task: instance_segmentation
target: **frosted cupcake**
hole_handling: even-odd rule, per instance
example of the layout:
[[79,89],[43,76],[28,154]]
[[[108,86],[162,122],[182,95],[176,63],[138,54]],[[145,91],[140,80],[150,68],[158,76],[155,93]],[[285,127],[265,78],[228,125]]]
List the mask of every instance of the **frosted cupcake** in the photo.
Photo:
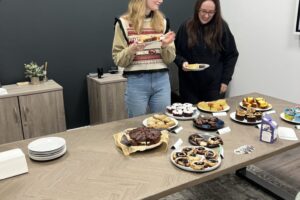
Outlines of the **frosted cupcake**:
[[293,108],[286,108],[284,111],[284,115],[285,119],[292,121],[294,119],[296,112],[295,114],[295,109]]

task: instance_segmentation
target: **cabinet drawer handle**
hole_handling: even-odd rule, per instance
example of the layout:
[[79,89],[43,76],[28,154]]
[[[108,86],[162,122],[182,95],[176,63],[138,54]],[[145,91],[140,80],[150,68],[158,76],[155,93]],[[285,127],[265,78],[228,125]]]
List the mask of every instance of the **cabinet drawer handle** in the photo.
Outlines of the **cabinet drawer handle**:
[[17,110],[16,108],[12,109],[14,110],[14,115],[16,123],[19,123],[19,120]]
[[27,110],[26,112],[26,108],[27,107],[23,106],[23,109],[25,122],[27,122],[27,112],[26,114]]

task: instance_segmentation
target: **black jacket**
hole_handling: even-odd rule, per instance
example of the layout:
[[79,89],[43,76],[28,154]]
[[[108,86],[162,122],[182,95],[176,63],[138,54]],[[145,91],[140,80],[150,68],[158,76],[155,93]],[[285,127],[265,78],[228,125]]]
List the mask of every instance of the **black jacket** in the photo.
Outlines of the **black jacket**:
[[[206,46],[200,34],[199,35],[199,40],[197,45],[190,49],[187,47],[188,41],[188,37],[187,33],[186,28],[187,21],[181,25],[177,33],[175,42],[176,48],[176,58],[174,62],[176,63],[179,69],[179,89],[181,95],[189,93],[204,93],[211,90],[218,90],[219,92],[221,82],[228,85],[232,78],[236,62],[239,54],[235,42],[234,37],[231,32],[226,22],[223,22],[223,27],[222,44],[224,49],[220,52],[214,53]],[[186,61],[191,64],[196,63],[205,63],[210,65],[210,67],[202,71],[192,72],[186,72],[182,70],[182,63]]]

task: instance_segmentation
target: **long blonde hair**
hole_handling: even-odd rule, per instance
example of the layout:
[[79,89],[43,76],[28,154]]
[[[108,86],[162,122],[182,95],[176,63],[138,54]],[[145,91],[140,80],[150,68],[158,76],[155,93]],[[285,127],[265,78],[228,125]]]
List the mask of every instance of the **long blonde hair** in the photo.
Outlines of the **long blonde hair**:
[[[122,16],[131,23],[135,31],[136,31],[139,35],[142,31],[146,10],[146,0],[130,0],[129,5],[128,3],[128,8],[127,12]],[[158,10],[154,11],[151,11],[152,13],[151,27],[157,32],[163,32],[164,30],[164,15]]]

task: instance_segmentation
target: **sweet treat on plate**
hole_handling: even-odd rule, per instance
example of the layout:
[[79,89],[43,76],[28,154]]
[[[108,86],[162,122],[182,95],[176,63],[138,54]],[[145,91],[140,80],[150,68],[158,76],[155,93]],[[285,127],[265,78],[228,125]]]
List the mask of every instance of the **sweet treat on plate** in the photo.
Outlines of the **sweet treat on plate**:
[[256,120],[260,120],[258,121],[262,120],[262,113],[260,112],[255,112],[254,115],[256,118]]
[[246,115],[246,120],[249,122],[256,122],[256,116],[252,113],[250,113]]
[[182,157],[178,157],[180,158],[176,158],[175,163],[177,163],[177,164],[185,167],[189,167],[190,165],[190,160],[189,162],[188,158]]
[[160,41],[160,36],[154,35],[143,35],[139,37],[138,40],[139,43],[144,43],[149,42]]
[[205,165],[205,162],[201,161],[196,161],[192,162],[190,166],[191,168],[196,170],[200,170],[204,169]]
[[194,110],[190,108],[186,108],[184,109],[183,110],[183,116],[187,117],[191,117],[193,115],[194,111]]
[[175,117],[192,117],[196,109],[191,103],[174,103],[171,105],[166,107],[167,112],[171,114]]
[[181,157],[187,157],[187,154],[184,152],[175,152],[177,153],[173,154],[173,159],[175,159]]
[[128,131],[127,133],[126,131],[126,135],[129,142],[132,146],[146,145],[150,145],[155,144],[159,142],[161,138],[161,131],[156,129],[145,127],[140,127]]
[[148,118],[147,121],[147,127],[149,127],[159,129],[166,129],[171,127],[175,125],[175,121],[169,117],[163,114],[154,114],[153,116]]
[[216,146],[220,144],[223,144],[223,140],[218,136],[213,136],[215,137],[210,137],[207,141],[209,145],[208,144],[209,147]]
[[235,114],[235,118],[238,120],[243,121],[245,118],[247,112],[245,110],[241,109],[237,109]]
[[[221,160],[218,154],[213,150],[203,147],[185,147],[179,151],[173,151],[171,155],[171,158],[174,164],[180,167],[186,167],[191,169],[195,171],[200,171],[202,172],[209,171],[209,169],[218,165]],[[189,153],[184,153],[188,150]]]
[[245,97],[244,99],[243,97],[242,104],[243,106],[248,108],[248,107],[264,109],[268,108],[270,105],[264,98],[260,97],[255,97],[257,98],[251,97]]
[[216,101],[207,102],[203,102],[205,101],[200,102],[197,104],[198,108],[202,109],[202,110],[214,112],[219,112],[224,110],[229,107],[225,99],[220,99]]
[[201,147],[202,145],[199,144],[202,142],[204,142],[204,138],[201,136],[197,134],[193,134],[191,135],[190,135],[188,140],[189,140],[190,143],[196,146],[200,145]]
[[216,117],[207,117],[199,116],[199,117],[193,120],[195,126],[201,128],[206,129],[210,129],[212,130],[222,128],[224,126],[224,122]]
[[292,121],[294,119],[296,112],[295,114],[295,109],[293,108],[286,108],[284,111],[284,115],[285,119]]
[[199,68],[199,64],[188,64],[186,67],[186,68],[191,69],[198,69]]
[[294,120],[292,120],[299,123],[300,121],[300,113],[296,113],[294,117]]
[[215,157],[217,156],[216,152],[215,152],[212,150],[208,150],[207,152],[206,150],[205,157],[207,159],[217,158]]
[[210,167],[212,167],[216,165],[217,163],[218,165],[218,160],[216,159],[212,159],[214,158],[205,160],[205,164],[209,166]]

